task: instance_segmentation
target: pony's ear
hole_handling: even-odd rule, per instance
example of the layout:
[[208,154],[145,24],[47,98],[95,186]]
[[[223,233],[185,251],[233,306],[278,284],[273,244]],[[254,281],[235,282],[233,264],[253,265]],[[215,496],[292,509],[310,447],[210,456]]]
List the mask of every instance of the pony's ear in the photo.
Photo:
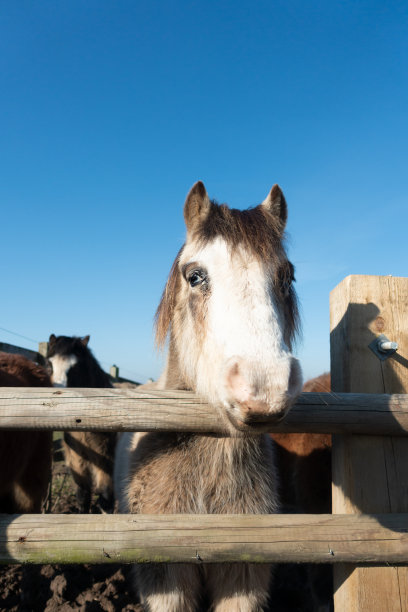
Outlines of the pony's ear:
[[204,185],[201,181],[197,181],[192,187],[187,196],[184,207],[184,217],[188,233],[193,232],[206,218],[209,212],[211,204]]
[[88,336],[83,337],[80,339],[82,344],[86,347],[88,344],[90,339],[90,335],[86,335]]
[[53,334],[52,333],[49,337],[49,339],[48,343],[50,344],[54,344],[56,340],[56,336]]
[[266,199],[262,202],[261,207],[265,209],[277,219],[283,232],[286,225],[287,217],[287,206],[286,201],[282,192],[279,185],[275,184],[271,189]]

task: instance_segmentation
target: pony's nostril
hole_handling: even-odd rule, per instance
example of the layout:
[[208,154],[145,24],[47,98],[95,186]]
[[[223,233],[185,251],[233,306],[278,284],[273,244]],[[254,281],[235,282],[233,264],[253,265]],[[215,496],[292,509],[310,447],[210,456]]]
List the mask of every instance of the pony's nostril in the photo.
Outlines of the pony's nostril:
[[239,374],[239,365],[238,363],[234,363],[230,370],[229,375],[231,377],[238,376]]
[[251,385],[247,381],[242,371],[242,364],[236,359],[228,368],[226,376],[226,386],[233,399],[238,402],[246,402],[252,395]]

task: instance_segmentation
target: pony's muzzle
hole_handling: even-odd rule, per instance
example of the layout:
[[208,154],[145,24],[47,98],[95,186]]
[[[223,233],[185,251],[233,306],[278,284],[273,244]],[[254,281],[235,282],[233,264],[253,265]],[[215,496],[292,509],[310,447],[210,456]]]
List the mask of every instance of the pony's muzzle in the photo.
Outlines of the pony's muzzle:
[[289,410],[291,405],[277,406],[265,404],[264,402],[258,402],[249,400],[246,402],[235,402],[230,405],[231,415],[234,421],[240,426],[250,426],[260,424],[270,424],[277,423],[283,420]]
[[226,376],[226,386],[228,397],[229,415],[239,425],[254,425],[264,423],[276,423],[282,420],[294,403],[302,388],[302,377],[299,362],[290,356],[286,361],[285,368],[273,376],[259,368],[255,368],[253,374],[245,361],[236,358],[233,364],[229,366]]

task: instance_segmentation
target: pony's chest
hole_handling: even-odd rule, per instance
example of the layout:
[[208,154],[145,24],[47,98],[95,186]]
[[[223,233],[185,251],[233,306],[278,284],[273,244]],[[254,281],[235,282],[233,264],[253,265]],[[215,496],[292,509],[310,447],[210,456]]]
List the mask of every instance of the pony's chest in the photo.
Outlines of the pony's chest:
[[[273,475],[273,465],[268,465],[267,456],[260,462],[258,453],[252,453],[246,448],[231,447],[225,439],[198,437],[188,439],[180,438],[180,444],[170,445],[159,453],[151,453],[149,457],[138,449],[140,460],[134,474],[136,484],[134,491],[140,502],[139,512],[233,513],[262,512],[260,513],[276,511],[276,484]],[[144,437],[141,441],[147,442],[148,438]]]

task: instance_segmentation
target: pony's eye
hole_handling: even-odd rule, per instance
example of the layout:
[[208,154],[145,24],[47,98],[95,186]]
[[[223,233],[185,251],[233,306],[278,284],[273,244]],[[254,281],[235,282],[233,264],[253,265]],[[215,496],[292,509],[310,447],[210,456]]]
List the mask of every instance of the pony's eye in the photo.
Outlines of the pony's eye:
[[189,276],[188,277],[188,281],[191,287],[195,287],[205,281],[206,277],[203,271],[201,270],[193,270]]

